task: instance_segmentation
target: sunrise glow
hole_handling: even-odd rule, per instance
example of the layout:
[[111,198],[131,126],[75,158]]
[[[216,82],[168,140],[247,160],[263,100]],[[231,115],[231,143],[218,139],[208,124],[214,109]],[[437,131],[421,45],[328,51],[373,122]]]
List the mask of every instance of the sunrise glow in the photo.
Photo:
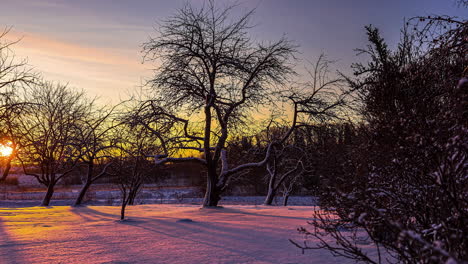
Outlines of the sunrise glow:
[[9,146],[4,145],[0,145],[0,156],[6,157],[4,156],[10,156],[12,154],[13,150],[14,149]]

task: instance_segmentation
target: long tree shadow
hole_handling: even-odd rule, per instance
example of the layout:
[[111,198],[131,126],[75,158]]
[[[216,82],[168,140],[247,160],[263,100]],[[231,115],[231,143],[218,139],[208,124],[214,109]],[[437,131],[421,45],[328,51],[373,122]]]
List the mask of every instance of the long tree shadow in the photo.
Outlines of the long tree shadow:
[[[230,253],[248,257],[257,261],[271,261],[271,259],[259,256],[254,252],[250,252],[245,248],[239,247],[240,244],[245,244],[249,239],[253,237],[251,233],[248,234],[240,228],[232,228],[225,226],[222,227],[211,224],[205,222],[179,223],[172,221],[151,218],[145,221],[141,220],[145,218],[136,218],[139,220],[133,221],[125,221],[121,224],[131,225],[133,227],[139,228],[149,232],[166,236],[179,240],[183,243],[192,242],[202,247],[205,246],[216,248],[215,252],[220,249],[222,250],[229,251]],[[219,236],[228,237],[232,243],[221,244],[211,240],[215,236]],[[167,225],[177,230],[184,230],[178,235],[161,231],[166,229]],[[275,237],[262,234],[265,239],[265,242]],[[204,237],[200,234],[211,234],[207,237]],[[191,234],[198,234],[195,236],[191,236]]]
[[0,216],[0,255],[1,263],[28,263],[21,254],[22,249],[18,248],[21,245],[15,242],[11,237],[8,232],[3,221]]
[[[216,211],[229,213],[243,215],[247,215],[263,217],[281,218],[286,219],[302,220],[306,221],[311,219],[310,218],[302,217],[287,216],[275,215],[263,213],[249,212],[244,210],[231,208],[222,207],[220,208],[201,208],[207,212],[216,212]],[[274,209],[274,207],[270,208],[265,208],[265,210],[272,209]]]
[[[266,255],[260,256],[248,247],[243,247],[239,248],[238,245],[244,243],[258,243],[257,238],[261,235],[267,245],[269,241],[278,240],[278,237],[269,234],[267,230],[258,230],[252,229],[255,224],[238,226],[234,225],[232,226],[227,222],[220,223],[216,222],[211,222],[212,218],[201,221],[187,222],[178,222],[180,217],[167,216],[141,217],[131,217],[131,219],[126,221],[117,221],[119,215],[102,212],[88,207],[78,207],[70,210],[84,219],[103,220],[113,220],[123,225],[127,225],[131,228],[137,228],[145,232],[155,233],[155,237],[161,236],[175,239],[176,243],[194,243],[198,245],[214,248],[218,250],[222,249],[231,253],[243,256],[256,261],[272,261],[271,257]],[[219,212],[223,214],[223,217],[235,222],[235,217],[243,214],[260,217],[274,217],[271,215],[265,215],[246,212],[238,210],[222,208]],[[223,241],[228,241],[228,243],[216,243],[217,238]],[[303,220],[308,218],[290,217],[286,217],[292,219],[298,219]],[[285,246],[289,245],[286,236],[284,239]],[[254,222],[251,218],[247,223]],[[251,229],[246,232],[245,228]],[[210,214],[216,212],[212,210]]]
[[[87,207],[80,207],[76,208],[72,208],[71,211],[86,221],[108,221],[117,222],[124,225],[142,227],[148,228],[149,231],[154,231],[174,238],[179,237],[168,233],[164,233],[160,231],[160,227],[168,226],[189,232],[202,232],[206,230],[197,230],[194,228],[201,228],[208,229],[205,231],[214,230],[218,230],[227,231],[232,230],[232,237],[236,237],[236,234],[240,234],[239,229],[226,227],[220,228],[214,225],[211,225],[206,222],[177,222],[182,218],[174,216],[167,216],[159,215],[152,217],[148,217],[132,216],[123,221],[118,220],[119,215],[115,214],[107,213]],[[150,227],[155,227],[155,229],[150,229]]]
[[92,209],[86,206],[80,206],[78,207],[71,207],[70,211],[75,214],[82,218],[86,221],[93,221],[108,220],[112,220],[117,219],[118,215],[106,213]]
[[[89,207],[85,206],[81,206],[79,207],[71,207],[71,212],[79,216],[85,220],[88,221],[96,221],[109,220],[116,221],[121,218],[120,217],[119,213],[114,214],[110,213],[108,213],[93,209]],[[123,223],[126,222],[132,222],[139,221],[136,219],[142,220],[142,217],[139,217],[127,216],[127,220],[122,221],[118,221]],[[158,218],[177,219],[177,217],[163,216],[158,216]],[[128,208],[127,211],[128,213]]]
[[[208,214],[219,213],[228,213],[240,215],[246,215],[263,217],[267,217],[287,219],[301,220],[306,221],[312,218],[302,217],[288,216],[274,215],[265,213],[249,212],[244,210],[231,208],[221,207],[216,208],[199,208]],[[71,211],[78,214],[82,214],[88,212],[94,215],[98,215],[106,217],[116,218],[119,215],[107,213],[92,209],[92,208],[84,206],[78,207],[71,207]],[[176,217],[159,216],[157,217],[170,218],[178,218]],[[271,209],[269,208],[265,208],[265,210]]]

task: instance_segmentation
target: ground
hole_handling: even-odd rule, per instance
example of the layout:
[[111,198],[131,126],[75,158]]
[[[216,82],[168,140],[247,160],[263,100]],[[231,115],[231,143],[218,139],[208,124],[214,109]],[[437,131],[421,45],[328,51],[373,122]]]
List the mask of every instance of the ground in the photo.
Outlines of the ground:
[[304,254],[287,240],[291,238],[301,242],[302,238],[296,231],[297,226],[305,226],[314,207],[304,206],[279,207],[246,205],[230,205],[223,208],[208,209],[193,205],[138,205],[128,207],[128,221],[118,221],[120,210],[119,206],[92,206],[75,208],[68,206],[0,208],[0,263],[7,263],[171,263],[175,264],[194,263],[343,263],[343,259],[339,259],[324,251],[308,251]]

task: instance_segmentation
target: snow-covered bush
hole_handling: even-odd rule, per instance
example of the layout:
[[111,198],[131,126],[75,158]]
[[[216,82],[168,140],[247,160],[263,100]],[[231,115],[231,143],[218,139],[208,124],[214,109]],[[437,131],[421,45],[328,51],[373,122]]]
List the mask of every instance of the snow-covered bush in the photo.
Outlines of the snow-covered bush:
[[[342,255],[362,262],[377,263],[391,261],[402,263],[453,263],[468,261],[468,156],[467,95],[468,91],[467,68],[467,41],[468,25],[466,20],[462,21],[447,17],[418,18],[418,23],[409,23],[403,32],[401,42],[396,51],[390,51],[376,28],[367,27],[370,44],[368,49],[361,51],[371,56],[368,65],[355,65],[357,80],[350,80],[351,85],[360,91],[367,131],[361,135],[367,140],[354,153],[355,170],[345,171],[339,181],[332,182],[323,192],[322,206],[327,212],[317,212],[311,222],[312,228],[300,228],[301,233],[319,238],[321,242],[315,245],[295,243],[302,248],[326,248],[338,255]],[[370,245],[375,246],[377,255],[371,255],[367,249]],[[410,33],[409,26],[416,27]]]

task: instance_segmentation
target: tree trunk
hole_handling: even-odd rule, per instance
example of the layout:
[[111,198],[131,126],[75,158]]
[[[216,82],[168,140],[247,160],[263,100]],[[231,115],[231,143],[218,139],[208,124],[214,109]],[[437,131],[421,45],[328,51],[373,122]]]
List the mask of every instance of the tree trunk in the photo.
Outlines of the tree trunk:
[[268,192],[264,202],[264,205],[272,205],[273,200],[276,194],[276,190],[274,184],[275,186],[276,177],[275,172],[272,176],[271,174],[270,177],[268,188]]
[[275,198],[276,194],[276,190],[273,188],[271,188],[269,187],[267,195],[264,202],[264,205],[272,205],[273,199]]
[[203,203],[203,207],[214,207],[218,206],[218,203],[220,199],[220,191],[218,190],[217,183],[217,178],[216,169],[214,168],[208,168],[207,179],[207,186]]
[[78,206],[81,205],[84,198],[91,184],[91,181],[89,180],[87,180],[85,184],[83,186],[74,204],[74,206]]
[[284,195],[283,198],[283,206],[287,206],[289,197],[291,195],[288,194],[286,195]]
[[41,204],[43,206],[49,206],[51,199],[53,195],[54,191],[55,182],[50,182],[48,185],[47,191],[45,196]]
[[121,209],[121,213],[120,220],[124,220],[125,218],[125,211],[127,203],[128,203],[127,194],[126,190],[123,190],[122,195],[123,195],[122,200]]
[[120,220],[124,220],[125,218],[125,211],[127,203],[124,201],[122,204],[121,209],[121,213]]
[[[1,179],[0,177],[0,181],[2,181],[6,180],[6,179],[9,174],[9,172],[11,168],[11,162],[13,158],[14,157],[9,157],[7,161],[6,162],[6,167],[2,174]],[[11,156],[13,155],[12,153]]]
[[135,195],[134,195],[131,193],[128,200],[129,200],[128,205],[134,205],[135,199]]
[[141,177],[143,176],[139,175],[134,175],[135,178],[137,178],[135,183],[133,183],[129,189],[128,200],[128,205],[133,205],[135,204],[135,200],[141,188],[143,179],[142,181]]
[[128,199],[128,205],[133,205],[135,204],[135,200],[138,192],[139,187],[135,187],[131,189],[130,188]]
[[81,205],[84,198],[92,182],[93,171],[94,167],[92,163],[90,164],[88,164],[88,168],[86,181],[81,190],[74,204],[74,206],[78,206]]

